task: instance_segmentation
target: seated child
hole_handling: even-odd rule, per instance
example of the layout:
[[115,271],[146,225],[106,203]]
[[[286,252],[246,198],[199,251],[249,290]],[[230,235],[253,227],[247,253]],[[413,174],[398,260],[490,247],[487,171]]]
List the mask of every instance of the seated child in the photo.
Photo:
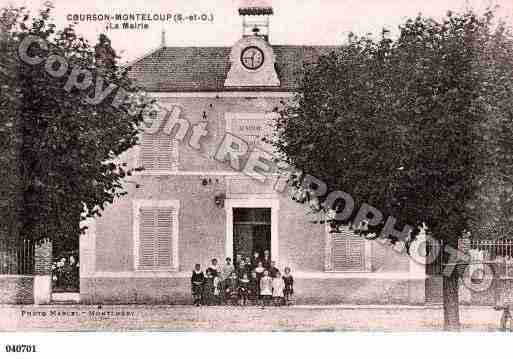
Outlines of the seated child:
[[272,298],[272,292],[273,286],[272,288],[273,283],[272,279],[269,275],[269,271],[265,270],[261,279],[260,280],[260,295],[262,299],[263,303],[263,306],[269,305]]
[[202,300],[202,296],[203,286],[205,279],[205,277],[201,268],[200,264],[195,264],[194,270],[193,270],[191,278],[191,288],[193,300],[193,304],[197,306],[200,306]]
[[238,269],[241,265],[242,264],[244,263],[244,259],[242,255],[243,254],[237,254],[236,257],[234,264],[235,268]]
[[292,297],[294,292],[293,289],[293,282],[294,282],[290,267],[285,267],[284,272],[285,272],[283,276],[284,286],[284,296],[285,302],[286,304],[290,304],[291,297]]
[[203,287],[203,301],[204,305],[212,305],[214,302],[214,278],[212,270],[208,268],[205,273],[205,281]]
[[284,282],[280,273],[278,269],[277,271],[276,269],[275,276],[272,280],[273,291],[272,293],[274,305],[278,306],[283,304],[284,294]]
[[243,276],[239,281],[239,295],[240,305],[241,305],[245,306],[247,302],[249,295],[250,280],[249,280],[247,272],[244,272]]
[[237,272],[238,278],[243,278],[244,274],[247,273],[249,278],[251,268],[251,264],[247,265],[245,261],[243,260],[242,259],[237,268]]
[[[244,263],[247,271],[250,272],[253,268],[252,269],[251,258],[249,256],[245,258],[245,262]],[[248,274],[249,277],[249,272]]]
[[237,277],[236,273],[232,273],[230,277],[225,281],[225,295],[226,303],[233,305],[237,305],[238,295],[238,284]]

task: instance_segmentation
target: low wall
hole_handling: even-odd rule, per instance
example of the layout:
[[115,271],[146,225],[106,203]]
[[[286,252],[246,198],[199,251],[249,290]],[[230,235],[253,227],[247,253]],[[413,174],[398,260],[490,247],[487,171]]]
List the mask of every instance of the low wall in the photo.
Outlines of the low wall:
[[32,304],[34,300],[33,291],[33,277],[26,275],[0,275],[0,304]]
[[[387,279],[365,278],[330,278],[326,279],[308,278],[296,278],[294,287],[296,304],[424,304],[425,298],[425,279]],[[162,304],[191,304],[190,283],[190,278],[81,278],[81,302],[89,304],[112,303],[127,304],[131,303]]]
[[[506,292],[509,298],[513,297],[513,280],[511,280],[497,282],[496,279],[489,288],[480,292],[470,290],[463,285],[461,281],[459,287],[459,300],[461,304],[496,306],[498,291]],[[426,302],[434,304],[441,304],[443,301],[443,276],[432,276],[426,280]],[[498,286],[503,289],[498,289]]]

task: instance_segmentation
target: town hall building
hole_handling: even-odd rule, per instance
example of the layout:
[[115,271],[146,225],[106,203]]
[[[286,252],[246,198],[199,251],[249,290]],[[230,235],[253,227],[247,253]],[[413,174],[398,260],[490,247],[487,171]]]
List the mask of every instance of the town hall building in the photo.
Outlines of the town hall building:
[[88,221],[88,231],[80,240],[80,301],[86,303],[191,303],[190,277],[193,266],[198,262],[204,271],[213,257],[223,264],[226,257],[249,256],[256,251],[262,254],[267,249],[281,271],[286,266],[292,268],[297,303],[406,303],[420,304],[425,302],[425,268],[408,257],[378,243],[347,232],[331,233],[327,225],[310,219],[307,206],[292,200],[287,191],[277,190],[279,175],[267,176],[264,182],[243,171],[234,169],[233,163],[219,154],[219,146],[229,135],[246,143],[248,148],[231,149],[249,152],[255,148],[271,153],[273,149],[264,139],[272,134],[272,123],[278,116],[277,110],[284,102],[293,101],[298,91],[304,64],[316,63],[319,56],[331,52],[335,47],[283,45],[273,44],[268,32],[273,8],[258,1],[252,1],[238,9],[242,22],[242,36],[232,47],[167,47],[163,41],[162,46],[131,64],[130,75],[150,94],[158,100],[158,109],[150,114],[149,123],[161,123],[160,127],[145,131],[138,146],[125,154],[121,160],[133,167],[143,167],[143,171],[135,173],[126,183],[127,194],[106,208],[101,217]]

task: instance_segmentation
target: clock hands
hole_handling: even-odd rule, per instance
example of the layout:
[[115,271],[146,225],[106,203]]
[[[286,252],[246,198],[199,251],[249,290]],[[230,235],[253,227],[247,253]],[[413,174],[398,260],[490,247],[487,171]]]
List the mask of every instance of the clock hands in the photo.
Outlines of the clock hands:
[[263,61],[263,55],[259,49],[249,47],[251,48],[247,48],[242,52],[241,59],[241,60],[243,64],[246,68],[254,70],[258,68],[262,65]]
[[253,52],[251,52],[252,56],[246,56],[242,58],[245,60],[249,60],[250,58],[251,62],[251,67],[254,67],[255,66],[254,63],[255,52],[251,51]]

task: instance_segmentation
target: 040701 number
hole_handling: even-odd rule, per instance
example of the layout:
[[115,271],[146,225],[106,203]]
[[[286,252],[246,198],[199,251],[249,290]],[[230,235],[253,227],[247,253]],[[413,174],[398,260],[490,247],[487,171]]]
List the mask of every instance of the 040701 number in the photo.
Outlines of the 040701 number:
[[36,352],[36,345],[16,344],[7,344],[9,345],[5,345],[5,351],[8,353],[31,353]]

